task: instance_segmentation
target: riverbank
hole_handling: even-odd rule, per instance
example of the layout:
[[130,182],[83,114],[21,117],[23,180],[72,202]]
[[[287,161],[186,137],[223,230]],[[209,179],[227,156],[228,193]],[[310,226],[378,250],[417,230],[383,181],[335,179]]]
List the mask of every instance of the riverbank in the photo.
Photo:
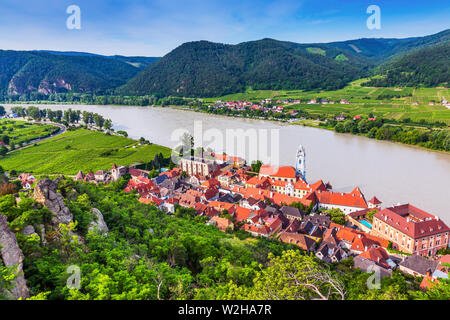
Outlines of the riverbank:
[[[315,125],[312,123],[321,123],[320,121],[309,119],[305,120],[285,119],[268,118],[262,117],[240,116],[225,114],[227,113],[222,114],[210,112],[204,110],[200,110],[196,108],[187,107],[179,106],[168,106],[177,110],[191,111],[196,112],[207,114],[211,114],[215,116],[223,116],[238,119],[248,119],[266,121],[271,121],[291,125],[301,125],[314,128],[332,131],[337,133],[354,135],[364,137],[370,139],[375,139],[375,137],[371,138],[366,134],[361,133],[341,132],[337,131],[335,127]],[[410,143],[406,143],[390,139],[383,139],[377,138],[375,140],[392,142],[392,143],[409,146],[416,148],[420,150],[425,150],[447,154],[450,154],[450,141],[449,143],[449,150],[439,149],[423,146],[418,144]],[[387,128],[383,125],[392,126],[397,126],[406,132],[412,131],[411,126],[399,124],[382,123],[382,125],[378,128]],[[434,128],[434,130],[440,130],[446,133],[448,137],[449,142],[450,140],[450,130],[446,129],[438,129]],[[416,134],[421,134],[417,131],[421,130],[425,131],[425,128],[416,128]],[[386,118],[385,121],[389,121]]]
[[[294,125],[301,125],[314,128],[332,131],[338,133],[342,133],[359,136],[380,141],[388,141],[397,144],[409,146],[416,148],[419,150],[425,150],[447,154],[450,154],[450,130],[446,128],[444,129],[437,128],[429,129],[434,131],[441,130],[446,133],[449,138],[435,137],[425,131],[428,129],[426,127],[418,128],[416,126],[416,140],[420,141],[421,139],[427,141],[433,139],[433,144],[437,144],[441,145],[446,138],[449,142],[444,145],[448,146],[449,150],[444,150],[444,148],[428,147],[414,143],[407,143],[390,139],[389,136],[392,136],[392,132],[385,133],[386,130],[380,130],[380,137],[376,138],[374,133],[372,138],[366,134],[338,131],[334,127],[315,125],[311,123],[314,122],[321,123],[322,121],[311,119],[302,120],[297,118],[283,119],[272,117],[258,117],[242,115],[232,115],[224,113],[215,113],[202,110],[197,107],[173,105],[162,106],[158,105],[146,106],[118,105],[110,105],[119,108],[129,108],[133,107],[138,108],[159,108],[164,109],[168,108],[178,110],[189,111],[216,116],[225,116],[234,119],[249,119],[259,121],[266,121],[279,124]],[[391,123],[392,119],[383,119],[387,122],[381,125],[392,126],[392,127],[396,126],[404,130],[404,135],[407,135],[413,126],[401,123]],[[23,103],[19,104],[4,104],[10,107],[20,105],[34,105],[31,103]],[[76,104],[64,103],[65,106],[82,106],[85,104]],[[338,122],[331,120],[337,123],[337,125],[342,125],[343,121]],[[421,137],[420,129],[422,131],[422,135],[426,135],[425,137]],[[353,120],[356,126],[358,120]],[[49,105],[57,105],[56,103]],[[47,104],[40,104],[45,106]]]

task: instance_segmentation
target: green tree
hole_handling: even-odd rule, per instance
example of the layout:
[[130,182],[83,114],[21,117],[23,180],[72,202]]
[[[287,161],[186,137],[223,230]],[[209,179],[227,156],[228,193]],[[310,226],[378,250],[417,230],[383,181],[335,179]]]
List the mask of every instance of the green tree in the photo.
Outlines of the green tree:
[[345,215],[341,210],[336,208],[337,209],[326,210],[325,212],[331,217],[331,221],[332,221],[338,224],[343,225],[345,224]]
[[298,250],[289,250],[284,252],[278,258],[271,253],[269,255],[270,262],[268,267],[256,275],[254,282],[254,286],[250,294],[250,299],[275,300],[325,300],[336,299],[343,300],[345,297],[345,288],[341,281],[329,270],[321,266],[313,257],[300,254]]

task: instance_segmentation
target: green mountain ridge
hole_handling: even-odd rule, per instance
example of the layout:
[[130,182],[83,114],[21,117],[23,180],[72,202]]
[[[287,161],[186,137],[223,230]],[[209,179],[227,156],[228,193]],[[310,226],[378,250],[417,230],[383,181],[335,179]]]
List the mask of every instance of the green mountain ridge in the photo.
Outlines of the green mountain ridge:
[[69,92],[98,94],[142,95],[193,97],[215,97],[244,91],[248,88],[266,90],[333,90],[342,88],[351,81],[375,75],[383,75],[382,79],[372,80],[369,84],[376,86],[424,86],[447,85],[449,81],[448,66],[449,62],[448,43],[450,39],[450,29],[432,35],[402,39],[367,38],[329,43],[314,43],[302,44],[266,38],[261,40],[245,42],[234,45],[202,41],[188,42],[176,48],[162,58],[146,57],[104,56],[85,52],[33,51],[22,51],[0,50],[0,96],[15,95],[21,98],[31,95],[47,96],[51,94]]
[[112,90],[121,85],[134,76],[143,68],[153,62],[155,58],[114,56],[108,57],[93,54],[73,53],[62,53],[38,51],[9,51],[0,50],[0,95],[12,95],[38,92],[46,95],[66,91],[102,93]]
[[385,87],[392,86],[406,86],[411,87],[423,85],[428,87],[439,86],[443,86],[448,87],[450,78],[450,40],[446,42],[432,47],[428,47],[417,49],[395,58],[380,66],[379,72],[383,77],[370,80],[364,85],[373,86]]
[[[117,92],[123,94],[139,95],[151,93],[160,95],[199,96],[207,97],[227,94],[241,91],[250,86],[255,89],[302,89],[309,90],[318,88],[329,90],[341,88],[348,82],[356,79],[361,76],[366,76],[370,63],[366,58],[357,56],[348,51],[322,46],[327,50],[325,55],[308,52],[305,45],[279,41],[271,39],[265,39],[257,41],[247,42],[236,45],[219,44],[203,41],[185,43],[145,69]],[[335,58],[341,54],[347,57],[347,61],[336,61]]]
[[[438,46],[450,39],[450,29],[436,34],[428,36],[403,39],[361,39],[320,44],[302,44],[265,39],[232,45],[201,41],[185,43],[143,70],[127,83],[116,91],[118,94],[133,95],[154,94],[160,96],[208,97],[220,96],[244,91],[248,88],[275,90],[311,89],[332,90],[341,88],[351,81],[381,72],[379,67],[417,50],[424,50]],[[427,76],[418,76],[415,85],[429,85],[436,83],[448,82],[448,73],[436,77],[437,73],[433,71]],[[428,65],[433,62],[426,58],[423,63],[416,59],[416,63],[423,65],[418,73],[429,70]],[[444,53],[443,64],[448,63],[449,58]],[[402,64],[396,68],[401,72]]]

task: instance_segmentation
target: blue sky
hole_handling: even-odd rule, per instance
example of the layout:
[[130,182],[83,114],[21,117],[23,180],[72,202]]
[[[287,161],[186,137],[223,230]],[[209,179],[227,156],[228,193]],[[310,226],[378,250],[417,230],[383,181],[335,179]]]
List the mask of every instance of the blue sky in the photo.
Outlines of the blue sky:
[[[115,54],[153,56],[162,56],[184,42],[202,40],[234,44],[246,41],[268,38],[304,43],[337,41],[367,37],[393,37],[398,38],[431,34],[450,28],[450,2],[441,0],[420,1],[416,0],[368,0],[281,0],[275,1],[259,0],[97,0],[0,0],[0,49],[26,50],[41,49],[67,51],[83,51],[110,55]],[[67,14],[65,9],[70,5],[78,5],[81,10],[81,30],[66,29]],[[366,21],[369,16],[366,12],[368,5],[378,5],[381,10],[381,30],[369,30],[366,26]]]

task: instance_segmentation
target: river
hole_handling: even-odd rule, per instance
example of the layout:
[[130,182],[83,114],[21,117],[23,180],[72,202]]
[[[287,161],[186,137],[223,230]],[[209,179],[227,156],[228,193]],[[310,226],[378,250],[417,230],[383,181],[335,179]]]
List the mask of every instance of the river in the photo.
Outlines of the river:
[[[267,154],[273,159],[279,158],[280,165],[295,165],[297,147],[301,144],[306,148],[306,170],[307,180],[311,183],[321,179],[332,184],[334,191],[346,192],[352,190],[355,186],[359,186],[368,200],[375,194],[383,203],[383,207],[401,203],[410,203],[432,214],[441,216],[450,226],[450,186],[450,154],[430,151],[410,146],[384,141],[379,141],[348,134],[341,134],[331,131],[295,125],[291,125],[268,121],[226,117],[168,108],[150,107],[79,105],[37,105],[55,110],[69,108],[96,112],[113,121],[114,130],[126,130],[131,138],[144,137],[154,143],[172,147],[178,144],[170,138],[177,129],[185,128],[194,134],[194,125],[201,125],[204,131],[216,129],[215,133],[225,135],[227,129],[241,129],[257,132],[263,141],[276,141],[275,147],[267,147],[273,152]],[[279,139],[266,139],[261,135],[265,129],[270,137],[272,132],[279,135]],[[251,155],[236,150],[235,154],[251,160]],[[211,146],[217,151],[221,151],[221,145],[217,143]],[[268,157],[260,156],[261,160],[267,161]],[[12,106],[5,105],[7,110]]]

